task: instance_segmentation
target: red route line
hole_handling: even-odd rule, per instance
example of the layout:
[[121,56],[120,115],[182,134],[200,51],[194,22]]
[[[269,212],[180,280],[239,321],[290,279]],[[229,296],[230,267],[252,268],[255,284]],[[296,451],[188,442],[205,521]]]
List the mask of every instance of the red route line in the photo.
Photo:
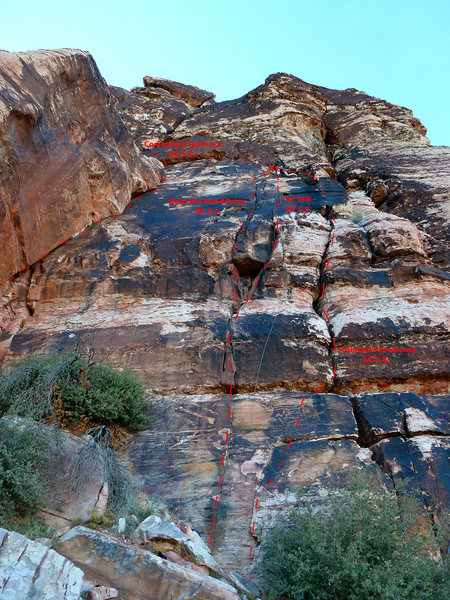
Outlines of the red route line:
[[[261,277],[258,277],[253,285],[253,288],[246,301],[244,305],[250,300],[251,296],[259,281]],[[229,330],[227,338],[227,347],[230,345],[231,332]],[[232,417],[232,408],[230,403],[228,414],[230,421]],[[226,435],[225,443],[228,444],[228,440],[229,430],[227,430]],[[235,286],[234,291],[236,300],[239,301],[236,288]],[[223,453],[222,458],[222,465],[225,465],[225,453]],[[220,474],[218,484],[220,488],[222,479],[222,474]],[[236,280],[236,275],[234,265],[232,266],[233,272],[233,276]],[[212,544],[213,535],[211,533],[209,542],[211,546]],[[237,246],[237,241],[232,250],[231,254],[233,254]],[[232,397],[232,385],[230,385],[230,401]],[[214,506],[216,506],[218,501],[218,495],[216,495]],[[247,219],[250,219],[252,215],[254,209],[252,209]],[[229,358],[229,370],[231,373],[231,358]],[[245,227],[245,222],[240,231],[240,233],[244,231]],[[236,321],[239,314],[238,310],[236,314],[234,320]],[[213,517],[212,527],[214,527],[215,516]],[[255,200],[255,190],[253,193],[253,200]],[[273,169],[269,169],[269,173],[270,171]],[[250,557],[251,555],[251,550],[250,551]],[[257,507],[257,500],[256,505]],[[275,243],[276,246],[276,240]]]
[[[253,286],[253,290],[249,295],[244,305],[244,306],[248,303],[257,284],[260,280],[259,276]],[[275,167],[270,167],[268,172],[263,176],[265,176],[275,169],[277,173],[277,180],[279,180],[279,170]],[[326,384],[323,384],[312,389],[315,391],[324,388]],[[227,346],[229,345],[231,332],[228,332]],[[282,459],[278,467],[279,470],[283,466],[284,459]],[[334,240],[334,231],[333,231],[330,248],[332,247]],[[322,310],[329,323],[331,323],[325,310]],[[252,538],[254,534],[255,522],[252,523]],[[292,437],[287,446],[286,450],[288,450],[293,440]],[[267,490],[273,481],[272,477],[266,487]],[[251,546],[249,555],[250,559],[252,556],[253,546]],[[270,258],[263,270],[267,268],[272,259]],[[277,216],[276,227],[278,231],[279,224],[279,220]],[[304,395],[300,404],[301,408],[306,396],[306,395]],[[222,476],[222,474],[220,474],[218,486],[220,487]],[[299,423],[301,415],[300,415],[297,420],[295,427],[297,427]],[[330,258],[327,258],[326,271],[328,268]],[[275,239],[273,249],[275,250],[277,243],[277,239]],[[335,377],[336,369],[336,364],[333,371],[333,378]],[[224,463],[225,455],[223,452],[222,461],[222,466]],[[327,197],[322,186],[321,189],[325,198]],[[325,284],[323,281],[323,298],[325,291]],[[226,444],[228,441],[228,436],[229,430],[226,433]],[[258,497],[255,504],[255,510],[257,509],[258,503]],[[229,410],[229,417],[231,420],[231,404]],[[336,352],[335,338],[333,337],[334,348]],[[231,359],[229,359],[229,368],[231,372]],[[236,243],[231,253],[233,253],[238,243]],[[230,399],[232,392],[232,384],[230,387]],[[235,322],[239,314],[238,310],[235,317]],[[331,215],[334,222],[334,216],[330,208]],[[279,208],[279,201],[277,197],[277,208]],[[234,265],[233,267],[233,277],[235,277]],[[210,544],[212,544],[212,534],[210,537]],[[216,496],[215,505],[217,504],[218,496]],[[241,230],[241,232],[245,229],[245,223]],[[277,184],[277,191],[279,194],[279,187]],[[253,212],[253,208],[249,216],[249,219]],[[237,300],[237,294],[235,289],[235,295]],[[212,527],[214,526],[214,516]],[[255,195],[253,191],[253,200]],[[308,176],[318,179],[310,175]],[[252,183],[257,179],[255,178]]]
[[[51,250],[50,250],[37,260],[41,260],[50,254],[51,251],[59,247],[68,242],[72,239],[74,239],[86,231],[90,227],[88,226],[82,230],[71,237],[58,244]],[[0,284],[0,287],[7,283],[9,281],[17,274],[31,268],[32,264],[18,270],[18,271]],[[91,225],[99,223],[109,218],[114,217],[118,217],[123,215],[123,213],[117,213],[92,222]],[[124,211],[129,209],[135,201],[143,197],[144,194],[141,195],[133,199],[129,204],[124,210]],[[166,178],[165,175],[161,181],[160,186]],[[151,194],[157,191],[156,189],[150,192]],[[168,166],[165,164],[166,168]]]

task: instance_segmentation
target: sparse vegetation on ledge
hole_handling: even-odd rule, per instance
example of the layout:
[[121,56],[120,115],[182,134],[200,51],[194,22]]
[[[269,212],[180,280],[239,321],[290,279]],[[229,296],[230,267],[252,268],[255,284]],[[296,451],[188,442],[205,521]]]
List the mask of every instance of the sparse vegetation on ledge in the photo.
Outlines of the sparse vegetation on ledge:
[[32,538],[44,536],[50,531],[41,518],[39,510],[46,507],[52,494],[48,487],[48,473],[62,469],[57,462],[59,433],[60,427],[85,436],[69,463],[69,481],[73,495],[84,483],[86,468],[92,467],[95,472],[103,472],[109,488],[108,507],[117,512],[127,506],[135,492],[131,474],[117,454],[117,449],[128,432],[142,429],[151,422],[151,402],[147,400],[143,384],[128,372],[120,372],[99,360],[84,342],[80,342],[72,352],[34,355],[16,361],[0,375],[0,526],[18,531]]
[[143,384],[129,372],[125,371],[120,372],[109,365],[104,363],[84,344],[78,344],[75,349],[67,353],[37,354],[15,361],[0,378],[0,415],[11,414],[34,419],[60,423],[64,427],[79,427],[81,432],[94,425],[122,428],[133,431],[145,428],[152,420],[150,415],[151,403],[147,400]]

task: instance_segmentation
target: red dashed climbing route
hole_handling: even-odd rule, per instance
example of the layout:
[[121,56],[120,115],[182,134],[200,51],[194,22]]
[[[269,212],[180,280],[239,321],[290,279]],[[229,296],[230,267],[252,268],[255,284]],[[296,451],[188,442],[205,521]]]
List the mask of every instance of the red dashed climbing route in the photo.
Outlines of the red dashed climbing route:
[[[225,452],[223,452],[221,464],[224,470],[219,475],[217,485],[219,489],[215,496],[213,508],[217,509],[220,504],[220,496],[223,492],[225,475],[231,434],[233,425],[233,403],[232,399],[233,387],[234,386],[230,385],[228,414],[229,426],[226,431],[225,438]],[[260,177],[266,177],[271,174],[276,173],[277,179],[277,197],[276,201],[277,211],[280,207],[279,196],[279,189],[280,167],[276,166],[271,166],[268,171]],[[260,279],[259,275],[253,284],[245,301],[241,303],[240,308],[247,305],[251,299],[258,283]],[[238,291],[236,281],[236,272],[233,264],[232,269],[234,284],[234,295],[237,302],[239,302]],[[228,331],[226,338],[226,347],[230,347],[231,335],[231,331]],[[214,514],[212,518],[211,529],[217,524],[217,514]],[[254,537],[255,527],[254,520],[251,524],[251,536]],[[322,309],[323,316],[329,324],[331,322],[326,312]],[[265,489],[269,489],[275,478],[273,476],[265,487]],[[278,237],[275,237],[273,244],[272,254],[276,247],[278,242]],[[303,415],[299,414],[297,418],[295,426],[297,428]],[[260,502],[260,498],[255,498],[255,506],[254,510],[256,511]],[[317,391],[325,387],[325,383],[314,388],[313,391]],[[234,322],[238,319],[240,311],[239,307],[234,316]],[[332,248],[334,240],[334,232],[333,230],[329,248]],[[268,267],[272,259],[271,257],[264,266],[261,273]],[[276,220],[276,231],[278,234],[279,228],[279,219],[277,215]],[[231,249],[231,255],[233,255],[237,247],[237,241]],[[329,214],[334,224],[335,219],[332,211],[330,207]],[[283,458],[278,466],[278,471],[282,470],[284,460]],[[301,410],[306,394],[302,398],[298,408]],[[253,544],[248,552],[251,559],[253,555]],[[322,292],[322,297],[325,297],[325,284],[323,281]],[[290,448],[293,439],[292,437],[287,445],[286,450]],[[325,271],[328,270],[330,258],[326,261]],[[211,546],[213,542],[213,533],[211,533],[209,542]],[[325,199],[326,199],[326,194],[322,186],[320,188]],[[336,366],[333,367],[333,379],[335,378],[336,370]],[[229,371],[232,372],[231,359],[229,359]],[[336,350],[335,339],[333,335],[333,346],[335,352]],[[253,208],[248,217],[248,221],[252,218]],[[240,228],[240,232],[244,231],[246,223]],[[313,179],[318,180],[313,175],[306,174]],[[252,179],[253,184],[257,181],[258,177]],[[285,171],[288,173],[292,173],[296,174],[295,171]],[[253,192],[253,201],[255,198],[255,192]]]

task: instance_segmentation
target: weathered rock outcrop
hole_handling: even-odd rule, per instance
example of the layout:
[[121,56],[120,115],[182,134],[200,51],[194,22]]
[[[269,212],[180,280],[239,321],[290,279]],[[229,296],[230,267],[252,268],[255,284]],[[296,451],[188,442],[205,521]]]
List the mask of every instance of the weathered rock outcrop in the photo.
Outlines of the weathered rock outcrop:
[[126,129],[114,106],[115,102],[89,53],[76,50],[61,50],[18,53],[0,51],[0,283],[18,271],[34,263],[58,245],[99,219],[122,212],[132,196],[157,186],[161,178],[160,165],[151,158],[139,156],[133,139]]
[[116,539],[109,535],[83,527],[75,527],[67,532],[58,542],[56,546],[59,553],[68,558],[81,568],[87,577],[106,586],[117,588],[123,600],[158,600],[185,597],[190,597],[197,600],[238,600],[239,596],[236,590],[226,583],[185,568],[157,556],[148,551]]
[[0,599],[5,600],[22,600],[26,599],[53,600],[80,600],[83,581],[83,572],[68,559],[43,545],[28,539],[20,534],[0,528]]

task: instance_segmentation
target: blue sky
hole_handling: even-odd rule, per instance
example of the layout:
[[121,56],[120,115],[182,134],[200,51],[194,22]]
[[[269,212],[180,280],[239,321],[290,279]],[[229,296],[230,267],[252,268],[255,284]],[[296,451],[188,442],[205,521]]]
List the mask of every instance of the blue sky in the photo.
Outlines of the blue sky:
[[352,87],[411,109],[427,128],[430,141],[436,145],[450,145],[449,104],[450,9],[448,0],[228,0],[224,2],[196,0],[79,0],[72,2],[49,0],[0,0],[1,28],[0,49],[20,51],[42,48],[74,47],[91,51],[107,83],[129,88],[141,84],[144,74],[160,76],[199,86],[216,93],[218,100],[236,98],[260,84],[271,73],[281,71],[291,73],[309,82],[337,89]]

